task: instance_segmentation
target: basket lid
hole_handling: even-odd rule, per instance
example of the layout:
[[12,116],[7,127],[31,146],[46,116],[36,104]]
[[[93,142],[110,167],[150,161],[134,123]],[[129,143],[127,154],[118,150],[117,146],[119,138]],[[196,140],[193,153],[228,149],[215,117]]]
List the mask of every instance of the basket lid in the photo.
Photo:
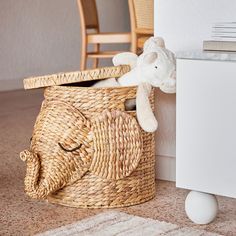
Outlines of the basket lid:
[[104,67],[90,70],[71,72],[54,74],[50,75],[35,77],[33,77],[27,78],[23,80],[25,90],[26,89],[31,89],[40,88],[58,85],[63,85],[81,82],[87,81],[100,80],[110,78],[119,77],[126,73],[130,71],[130,67],[127,65],[120,65],[122,66]]

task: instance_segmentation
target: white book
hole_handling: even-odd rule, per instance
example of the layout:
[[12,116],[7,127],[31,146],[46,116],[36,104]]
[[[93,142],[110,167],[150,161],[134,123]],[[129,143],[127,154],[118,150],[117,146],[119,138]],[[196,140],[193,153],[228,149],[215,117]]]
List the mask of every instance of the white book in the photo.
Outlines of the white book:
[[213,24],[236,24],[236,21],[226,21],[224,22],[216,22]]
[[214,33],[236,33],[236,27],[228,28],[222,27],[224,28],[214,27],[212,29],[213,34]]
[[217,22],[219,23],[215,23],[214,22],[213,27],[236,27],[236,22]]
[[236,37],[232,37],[220,36],[222,37],[218,36],[212,36],[214,35],[211,36],[212,40],[219,41],[231,41],[229,42],[233,41],[236,41]]
[[236,32],[218,32],[212,31],[212,34],[226,36],[234,36],[236,33]]
[[229,38],[236,38],[236,32],[234,33],[216,33],[212,32],[211,36],[212,34],[212,37],[216,37]]
[[233,24],[229,25],[213,25],[212,28],[227,28],[225,29],[235,28],[236,26],[236,24]]

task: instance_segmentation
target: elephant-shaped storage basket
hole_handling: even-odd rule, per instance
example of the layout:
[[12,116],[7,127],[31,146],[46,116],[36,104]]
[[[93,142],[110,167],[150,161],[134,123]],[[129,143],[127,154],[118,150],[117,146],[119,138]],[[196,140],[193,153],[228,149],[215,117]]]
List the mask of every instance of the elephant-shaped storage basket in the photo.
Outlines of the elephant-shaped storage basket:
[[[104,79],[111,77],[118,77],[129,71],[129,66],[119,66],[117,67],[108,67],[85,71],[59,74],[25,79],[23,84],[26,89],[45,87],[44,95],[45,99],[42,104],[41,109],[36,121],[29,149],[21,152],[20,156],[22,160],[26,162],[25,193],[29,196],[36,199],[46,199],[50,202],[73,207],[100,208],[104,207],[109,208],[133,205],[147,201],[155,196],[155,175],[154,134],[144,132],[137,123],[135,111],[125,111],[125,101],[136,97],[137,87],[121,87],[105,88],[85,87],[83,82]],[[154,99],[153,90],[149,100],[153,107]]]

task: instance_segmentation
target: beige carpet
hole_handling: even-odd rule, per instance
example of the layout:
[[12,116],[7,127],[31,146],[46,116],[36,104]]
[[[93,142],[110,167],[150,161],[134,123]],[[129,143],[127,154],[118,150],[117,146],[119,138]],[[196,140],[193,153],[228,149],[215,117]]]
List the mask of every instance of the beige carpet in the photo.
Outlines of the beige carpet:
[[164,236],[219,236],[219,234],[212,233],[201,230],[193,229],[195,228],[182,227],[169,223],[163,221],[161,222],[156,220],[134,216],[116,211],[112,211],[105,213],[101,213],[97,215],[73,224],[61,227],[57,229],[51,230],[41,234],[37,234],[37,236],[80,236],[78,235],[85,236],[159,236],[157,235]]
[[[70,208],[50,204],[43,201],[35,201],[28,198],[24,193],[23,181],[25,173],[25,164],[19,159],[19,152],[29,147],[30,139],[34,122],[42,100],[42,90],[35,90],[33,91],[20,91],[0,93],[0,196],[0,235],[8,236],[25,236],[32,235],[73,223],[102,212],[110,212],[107,210],[94,210]],[[203,230],[229,236],[236,236],[236,199],[232,199],[223,197],[218,197],[220,207],[220,211],[215,221],[209,225],[199,226],[192,223],[186,216],[184,209],[184,201],[188,191],[176,188],[174,183],[163,181],[157,181],[157,195],[153,200],[143,204],[126,208],[119,209],[119,211],[146,218],[164,221],[184,227],[193,227],[196,229]]]

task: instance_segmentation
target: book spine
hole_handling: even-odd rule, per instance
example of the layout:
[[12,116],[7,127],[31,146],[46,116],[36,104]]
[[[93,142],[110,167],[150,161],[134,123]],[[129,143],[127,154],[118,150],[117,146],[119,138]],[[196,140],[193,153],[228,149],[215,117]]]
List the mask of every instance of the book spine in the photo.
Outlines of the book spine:
[[223,51],[236,52],[236,42],[219,41],[203,41],[203,50],[206,51]]
[[212,29],[212,33],[223,34],[236,34],[236,28],[232,29],[224,29],[226,28],[222,29],[218,29],[214,28]]

